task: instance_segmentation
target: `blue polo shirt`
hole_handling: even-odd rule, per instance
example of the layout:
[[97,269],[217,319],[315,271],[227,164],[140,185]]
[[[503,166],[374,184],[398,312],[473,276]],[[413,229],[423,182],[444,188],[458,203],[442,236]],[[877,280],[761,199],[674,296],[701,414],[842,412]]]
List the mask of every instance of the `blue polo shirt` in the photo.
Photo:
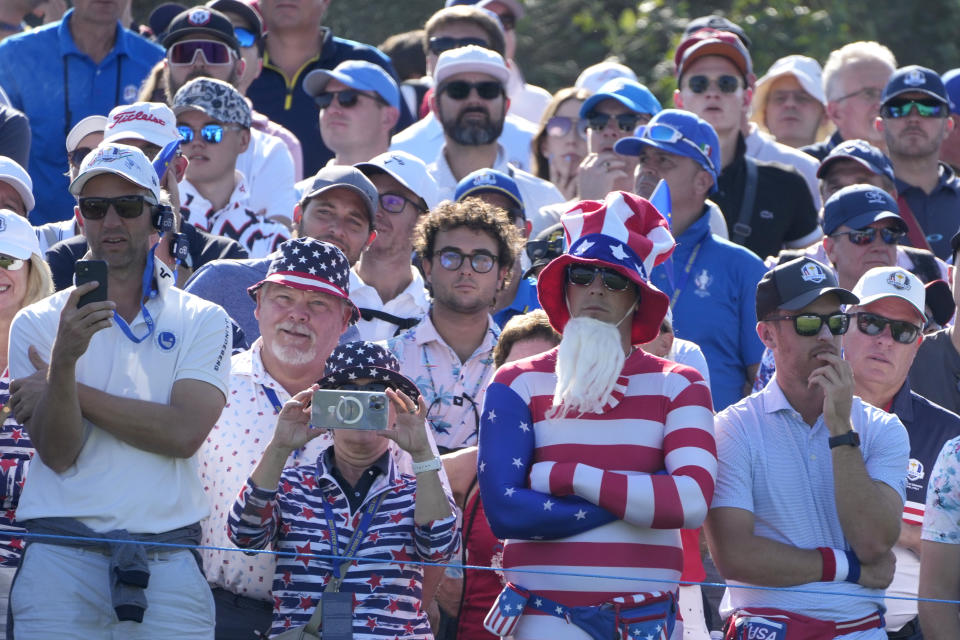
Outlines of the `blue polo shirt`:
[[[264,54],[262,72],[248,89],[247,96],[253,103],[255,110],[294,133],[302,145],[304,176],[311,176],[321,169],[335,154],[323,143],[319,126],[319,110],[314,100],[303,90],[303,81],[307,74],[316,69],[332,69],[342,62],[348,60],[363,60],[381,66],[399,83],[394,67],[387,56],[374,47],[346,39],[334,37],[328,28],[324,28],[322,36],[323,41],[319,55],[307,61],[292,78],[287,78],[281,69],[272,64],[268,53]],[[403,129],[414,121],[405,101],[401,100],[401,112],[396,131]]]
[[906,202],[924,233],[932,251],[941,259],[948,260],[952,257],[950,241],[960,225],[960,179],[948,165],[940,162],[938,183],[929,195],[920,188],[909,184],[898,178],[895,183],[898,193]]
[[714,408],[718,412],[741,399],[747,378],[747,367],[759,363],[764,347],[756,332],[755,294],[757,285],[766,270],[762,261],[749,250],[710,233],[709,216],[705,213],[676,239],[677,245],[671,259],[652,271],[652,282],[672,300],[674,336],[697,343],[705,354],[710,374]]
[[7,94],[12,106],[24,112],[30,120],[32,139],[28,171],[33,181],[36,206],[29,219],[35,225],[72,218],[75,199],[68,191],[68,166],[65,145],[66,135],[73,126],[85,117],[96,114],[105,115],[115,106],[135,102],[140,85],[156,63],[164,58],[164,49],[117,24],[114,47],[98,65],[75,46],[68,24],[74,10],[70,9],[61,20],[28,32],[12,36],[0,42],[0,85]]
[[535,277],[530,277],[521,280],[514,299],[509,306],[502,309],[493,315],[494,322],[502,329],[505,325],[512,317],[532,311],[541,308],[538,298],[537,291],[537,281]]

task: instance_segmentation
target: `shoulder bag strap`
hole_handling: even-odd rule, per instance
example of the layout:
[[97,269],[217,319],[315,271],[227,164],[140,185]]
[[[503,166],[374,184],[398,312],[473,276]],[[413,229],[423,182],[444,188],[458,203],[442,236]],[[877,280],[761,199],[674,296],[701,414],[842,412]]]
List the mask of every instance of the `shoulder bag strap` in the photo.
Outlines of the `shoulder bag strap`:
[[897,201],[901,216],[908,228],[908,239],[915,248],[924,249],[928,251],[932,251],[920,226],[905,197],[899,195]]
[[756,200],[758,177],[758,169],[755,160],[745,155],[743,159],[746,167],[746,181],[737,222],[734,224],[730,240],[735,243],[742,245],[752,232],[750,224]]

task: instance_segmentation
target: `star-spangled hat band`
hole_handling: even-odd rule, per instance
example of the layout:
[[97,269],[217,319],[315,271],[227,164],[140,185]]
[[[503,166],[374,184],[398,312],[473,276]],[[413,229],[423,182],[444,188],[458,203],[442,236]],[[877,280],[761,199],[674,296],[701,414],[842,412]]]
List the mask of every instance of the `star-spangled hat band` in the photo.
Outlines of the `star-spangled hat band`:
[[650,271],[669,257],[675,245],[666,221],[653,204],[645,199],[627,192],[610,192],[604,201],[582,201],[561,217],[570,250],[551,261],[543,270],[538,278],[538,298],[553,327],[561,333],[570,316],[566,300],[566,267],[574,263],[611,269],[623,275],[638,287],[640,301],[632,319],[631,344],[645,344],[656,337],[669,306],[669,298],[649,282]]
[[349,297],[349,262],[340,249],[332,244],[305,237],[292,239],[280,245],[278,252],[272,260],[265,278],[247,289],[249,295],[255,300],[257,291],[267,282],[279,284],[301,290],[325,293],[342,299],[349,304],[351,311],[351,324],[356,323],[360,316],[359,311]]
[[317,382],[321,388],[337,388],[344,384],[363,378],[369,378],[375,381],[388,383],[415,401],[421,394],[415,383],[400,373],[400,364],[396,357],[388,350],[382,346],[368,341],[356,341],[337,346],[327,360],[324,377]]

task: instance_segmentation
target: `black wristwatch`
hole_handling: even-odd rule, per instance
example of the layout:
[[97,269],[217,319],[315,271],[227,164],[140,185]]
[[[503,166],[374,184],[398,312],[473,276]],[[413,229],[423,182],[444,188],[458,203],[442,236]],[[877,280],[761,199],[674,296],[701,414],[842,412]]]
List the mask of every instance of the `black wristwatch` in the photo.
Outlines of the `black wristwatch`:
[[851,430],[841,435],[830,437],[828,441],[830,449],[840,446],[847,445],[855,447],[860,447],[860,439],[859,434],[855,431]]

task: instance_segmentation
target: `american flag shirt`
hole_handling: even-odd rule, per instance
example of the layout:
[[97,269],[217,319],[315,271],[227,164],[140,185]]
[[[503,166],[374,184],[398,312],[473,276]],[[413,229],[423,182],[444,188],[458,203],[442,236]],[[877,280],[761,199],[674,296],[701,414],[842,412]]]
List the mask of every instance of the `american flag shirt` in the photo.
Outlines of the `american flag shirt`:
[[377,477],[360,507],[352,514],[347,500],[329,471],[330,455],[322,454],[316,464],[284,469],[278,489],[258,488],[249,480],[241,492],[228,519],[228,536],[239,548],[267,549],[303,555],[278,556],[273,585],[274,614],[271,635],[307,623],[321,599],[323,589],[333,576],[331,558],[309,558],[308,554],[332,554],[331,537],[325,515],[324,500],[332,507],[338,544],[337,555],[342,555],[368,504],[382,494],[386,494],[354,556],[372,560],[350,564],[340,591],[354,593],[354,617],[353,632],[355,640],[376,640],[402,638],[433,639],[422,601],[423,567],[409,562],[445,562],[459,550],[458,509],[449,497],[452,515],[420,527],[414,523],[416,476],[399,473],[391,456],[388,475]]
[[0,429],[0,478],[2,478],[2,512],[0,512],[0,532],[4,532],[0,537],[0,566],[15,567],[19,565],[23,547],[22,538],[8,536],[5,532],[24,532],[23,528],[15,524],[15,513],[31,460],[35,454],[35,450],[24,427],[20,425],[8,410],[10,378],[8,370],[4,370],[0,378],[0,407],[4,408],[1,415],[5,418]]
[[[533,602],[538,594],[568,607],[598,605],[620,595],[675,589],[684,565],[680,528],[696,529],[703,523],[714,491],[717,463],[710,392],[699,373],[693,368],[670,362],[637,350],[627,358],[612,397],[601,412],[547,419],[557,378],[555,372],[557,349],[500,368],[485,395],[480,432],[478,478],[484,507],[494,534],[505,540],[503,560],[505,579],[529,590]],[[580,638],[579,631],[560,618],[527,608],[516,629],[516,638]],[[527,573],[523,570],[651,578],[647,581],[607,579]]]

